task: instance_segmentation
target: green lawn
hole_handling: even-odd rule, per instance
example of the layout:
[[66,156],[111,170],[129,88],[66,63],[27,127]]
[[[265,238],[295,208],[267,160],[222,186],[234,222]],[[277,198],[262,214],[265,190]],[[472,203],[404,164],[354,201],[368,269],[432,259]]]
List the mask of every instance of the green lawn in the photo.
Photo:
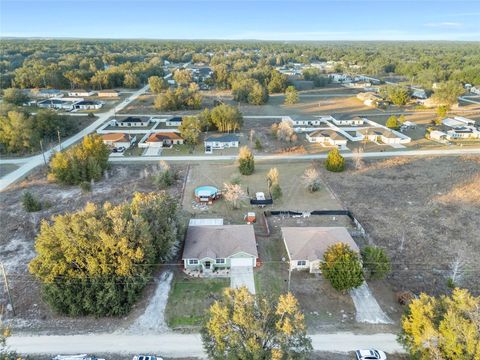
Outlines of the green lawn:
[[201,278],[192,278],[182,273],[176,273],[172,285],[169,296],[168,302],[166,307],[165,316],[167,323],[170,328],[176,328],[197,326],[201,325],[202,320],[205,314],[206,309],[217,299],[221,298],[222,290],[230,285],[230,280],[226,278],[207,279]]
[[125,150],[124,155],[125,156],[141,156],[145,150],[145,148],[139,148],[139,147],[135,145]]

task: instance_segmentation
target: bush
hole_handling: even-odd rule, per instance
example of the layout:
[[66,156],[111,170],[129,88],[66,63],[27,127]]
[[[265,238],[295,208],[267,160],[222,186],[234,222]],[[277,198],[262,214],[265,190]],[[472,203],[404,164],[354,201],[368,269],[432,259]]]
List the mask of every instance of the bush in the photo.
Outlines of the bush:
[[323,261],[320,266],[323,275],[337,291],[346,291],[360,286],[364,281],[364,277],[360,260],[358,254],[351,249],[346,243],[338,243],[329,247],[325,253]]
[[43,220],[35,244],[37,255],[29,264],[29,270],[42,284],[42,291],[44,298],[56,311],[73,316],[92,314],[96,316],[115,316],[127,314],[143,288],[151,278],[153,264],[170,259],[181,228],[176,200],[164,192],[145,194],[135,193],[131,202],[114,206],[109,203],[99,206],[89,203],[81,211],[55,216],[49,221]]
[[327,158],[325,162],[325,166],[328,171],[335,172],[342,172],[345,168],[345,160],[337,148],[333,148],[335,149],[330,150],[327,156]]
[[273,199],[275,200],[279,199],[282,195],[282,191],[280,186],[277,182],[276,184],[273,184],[271,188],[271,194]]
[[397,117],[392,115],[387,119],[386,126],[391,129],[398,129],[400,126],[401,125],[398,120]]
[[254,156],[251,151],[247,146],[243,146],[240,150],[239,155],[239,170],[242,175],[249,175],[253,174],[255,168],[254,157]]
[[390,261],[387,255],[383,249],[378,247],[370,246],[366,246],[361,252],[363,264],[364,272],[368,279],[376,280],[385,278],[387,274],[391,271],[391,266]]
[[176,178],[176,174],[169,169],[168,169],[155,176],[153,182],[161,189],[165,189],[171,186],[175,183]]
[[42,208],[42,204],[31,192],[27,191],[22,194],[22,204],[25,211],[30,212],[36,212],[41,210]]
[[110,152],[109,148],[103,142],[100,136],[96,135],[91,135],[84,137],[83,142],[67,150],[54,154],[50,163],[50,167],[49,178],[63,184],[74,185],[93,180],[98,181],[103,177],[104,170],[108,168],[108,159]]
[[255,148],[258,152],[259,151],[263,150],[263,146],[260,140],[261,139],[256,138],[255,143]]
[[86,181],[82,181],[79,186],[82,191],[82,192],[87,193],[92,191],[92,189],[91,182]]

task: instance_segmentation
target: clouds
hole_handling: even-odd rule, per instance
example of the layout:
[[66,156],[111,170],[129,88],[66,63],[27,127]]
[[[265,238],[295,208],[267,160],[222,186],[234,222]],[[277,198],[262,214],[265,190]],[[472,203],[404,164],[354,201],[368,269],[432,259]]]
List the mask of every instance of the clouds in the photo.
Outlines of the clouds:
[[459,29],[464,27],[464,24],[460,22],[450,22],[446,21],[444,22],[433,22],[424,24],[425,27],[435,28],[448,29]]

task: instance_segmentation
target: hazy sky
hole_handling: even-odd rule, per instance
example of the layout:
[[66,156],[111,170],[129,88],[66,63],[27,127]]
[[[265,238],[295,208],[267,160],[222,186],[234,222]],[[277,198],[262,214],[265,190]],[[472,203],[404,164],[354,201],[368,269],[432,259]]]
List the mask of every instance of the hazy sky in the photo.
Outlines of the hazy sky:
[[280,1],[226,0],[220,1],[198,0],[194,1],[138,0],[99,0],[95,1],[75,0],[26,1],[20,0],[0,0],[0,31],[3,36],[111,38],[203,39],[251,39],[274,40],[471,40],[480,41],[480,0],[463,1],[429,0],[404,1],[398,0],[371,0],[331,1],[313,0],[301,1],[286,0]]

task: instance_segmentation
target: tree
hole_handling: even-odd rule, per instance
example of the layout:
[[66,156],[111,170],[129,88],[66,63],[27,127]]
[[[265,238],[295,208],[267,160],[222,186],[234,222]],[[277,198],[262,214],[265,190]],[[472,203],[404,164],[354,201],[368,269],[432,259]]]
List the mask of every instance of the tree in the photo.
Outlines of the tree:
[[122,203],[115,206],[109,203],[99,206],[89,202],[82,210],[55,216],[49,221],[43,219],[35,244],[37,255],[29,264],[29,270],[41,283],[45,300],[57,311],[72,316],[92,314],[98,316],[116,316],[126,314],[149,280],[153,269],[153,264],[170,259],[180,231],[180,222],[176,200],[164,192],[146,194],[134,193],[131,203]]
[[14,88],[9,88],[4,90],[3,96],[3,100],[7,103],[20,106],[27,102],[29,99],[28,95],[25,94],[22,90]]
[[424,294],[410,303],[407,313],[402,319],[402,331],[400,339],[406,349],[413,358],[422,360],[437,359],[462,359],[475,360],[480,358],[480,317],[479,313],[480,303],[480,297],[474,297],[465,289],[453,289],[452,295],[437,298]]
[[329,78],[321,75],[321,73],[319,69],[311,67],[312,68],[307,68],[303,70],[303,75],[305,80],[309,81],[313,81],[315,87],[322,87],[326,86],[329,82]]
[[25,113],[17,111],[10,111],[5,115],[0,115],[0,143],[4,151],[11,153],[26,152],[32,149],[32,140],[35,136],[31,118]]
[[345,243],[336,243],[338,244],[331,245],[324,254],[323,261],[320,265],[320,268],[324,277],[331,283],[332,287],[339,291],[346,291],[360,286],[364,281],[362,266],[358,254],[354,251]]
[[253,174],[255,166],[254,160],[254,156],[250,149],[246,146],[244,146],[240,148],[239,155],[239,170],[242,175],[249,175]]
[[135,88],[139,87],[140,83],[139,77],[132,73],[127,73],[124,78],[123,85],[127,88]]
[[288,105],[292,105],[297,103],[299,101],[299,97],[298,92],[294,86],[288,86],[285,92],[285,98],[284,103]]
[[153,93],[158,94],[162,92],[163,90],[167,89],[168,85],[164,79],[158,76],[152,76],[148,78],[148,81],[150,89]]
[[289,120],[283,120],[277,125],[276,129],[272,127],[272,131],[274,131],[277,139],[281,141],[288,142],[292,142],[296,141],[297,137],[293,127],[293,123]]
[[247,79],[237,80],[232,83],[232,95],[234,96],[234,100],[241,102],[244,102],[255,105],[260,105],[266,103],[268,100],[268,93],[266,89],[255,79],[251,78],[245,78]]
[[387,99],[396,105],[404,105],[409,101],[410,97],[410,95],[408,89],[404,87],[395,85],[389,85],[384,89],[384,93]]
[[314,168],[307,168],[304,172],[303,176],[302,177],[303,182],[308,190],[308,191],[313,193],[314,192],[318,191],[320,188],[320,177],[318,171]]
[[108,166],[108,160],[110,153],[110,149],[103,142],[101,137],[97,135],[89,135],[84,137],[83,142],[64,151],[55,153],[50,162],[49,178],[63,184],[76,185],[84,181],[90,182],[91,180],[97,181],[101,179],[105,170]]
[[312,349],[311,342],[306,333],[304,317],[300,310],[298,302],[294,296],[290,293],[280,295],[278,301],[273,302],[264,297],[251,295],[246,288],[236,289],[225,289],[222,299],[214,302],[208,311],[201,333],[204,348],[211,359],[248,359],[267,360],[307,359]]
[[442,105],[445,105],[449,107],[458,102],[458,97],[463,94],[465,90],[461,84],[461,83],[451,80],[438,84],[434,91],[432,98],[438,103]]
[[437,125],[441,125],[443,120],[447,115],[449,108],[448,106],[444,105],[437,107],[437,117],[435,120],[435,124]]
[[173,78],[177,84],[181,86],[185,86],[189,85],[192,81],[192,76],[191,72],[187,69],[177,69],[179,70],[175,70],[173,74]]
[[235,131],[240,129],[243,124],[243,117],[240,111],[236,107],[225,104],[222,104],[215,107],[211,110],[209,115],[211,123],[221,132],[230,132]]
[[400,126],[399,122],[396,116],[392,115],[387,119],[386,126],[391,129],[398,129]]
[[325,162],[325,166],[328,171],[335,172],[342,172],[345,168],[345,160],[337,148],[334,148],[328,152],[327,158]]
[[268,91],[270,94],[284,92],[287,86],[288,80],[288,79],[286,75],[282,74],[276,70],[272,70],[271,74],[271,78],[269,82],[268,83]]
[[228,183],[224,183],[224,189],[222,193],[223,196],[226,201],[231,204],[232,208],[237,209],[239,205],[239,201],[243,198],[245,197],[245,193],[241,187],[240,184]]
[[258,83],[254,84],[248,96],[248,103],[254,105],[260,105],[265,104],[268,100],[269,96],[268,95],[267,89],[260,84]]
[[178,128],[182,137],[185,141],[193,146],[195,146],[198,142],[201,131],[201,127],[200,120],[195,116],[188,116],[183,118],[179,128]]
[[277,168],[271,168],[267,174],[267,177],[266,177],[269,190],[271,194],[273,199],[279,199],[282,195],[282,191],[279,182],[279,173]]
[[22,204],[25,211],[30,212],[37,212],[41,210],[42,208],[42,204],[31,192],[27,191],[25,191],[22,195]]
[[365,246],[361,251],[362,261],[365,274],[367,278],[375,280],[382,279],[391,271],[391,267],[390,260],[385,252],[382,248],[371,246]]

